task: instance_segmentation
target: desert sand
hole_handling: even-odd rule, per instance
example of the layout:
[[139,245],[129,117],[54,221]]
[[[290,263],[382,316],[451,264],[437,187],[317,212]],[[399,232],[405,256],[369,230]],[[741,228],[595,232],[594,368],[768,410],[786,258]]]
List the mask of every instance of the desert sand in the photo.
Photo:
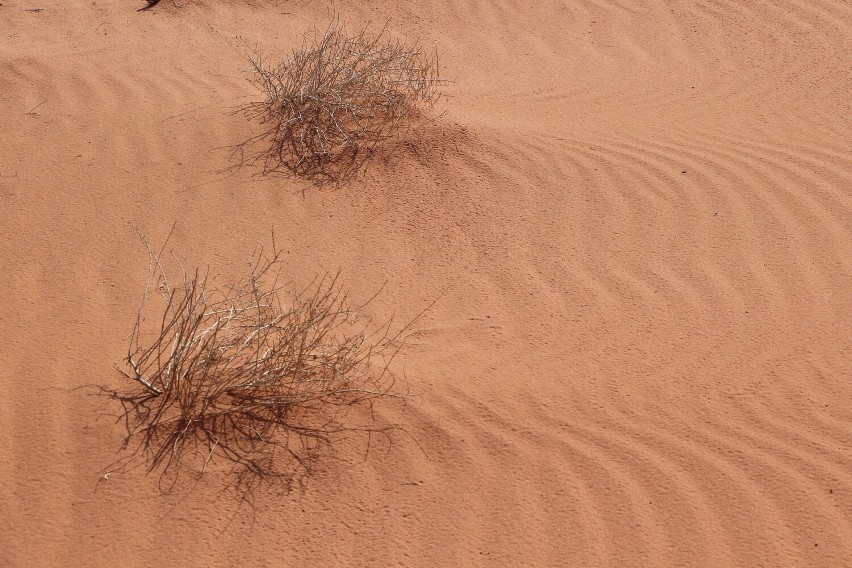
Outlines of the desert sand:
[[[143,1],[50,2],[43,0],[1,0],[0,16],[0,566],[852,566],[852,348],[852,4],[842,0],[523,0],[312,1],[166,0],[142,13]],[[145,253],[130,223],[160,244],[175,224],[170,246],[190,263],[233,272],[274,231],[295,282],[337,268],[354,297],[364,299],[386,284],[369,308],[375,317],[411,318],[436,299],[397,359],[412,394],[406,408],[387,407],[381,417],[408,431],[366,455],[344,446],[290,493],[263,490],[246,503],[227,493],[228,477],[211,470],[193,490],[162,494],[155,477],[139,470],[102,476],[118,453],[123,431],[108,415],[115,407],[79,386],[123,384],[113,364],[122,359],[147,271]],[[232,172],[229,150],[258,129],[233,109],[260,96],[247,79],[246,44],[281,59],[336,10],[347,25],[377,24],[438,52],[447,85],[436,122],[388,163],[375,164],[359,179],[332,190],[286,176],[262,177],[249,166]]]

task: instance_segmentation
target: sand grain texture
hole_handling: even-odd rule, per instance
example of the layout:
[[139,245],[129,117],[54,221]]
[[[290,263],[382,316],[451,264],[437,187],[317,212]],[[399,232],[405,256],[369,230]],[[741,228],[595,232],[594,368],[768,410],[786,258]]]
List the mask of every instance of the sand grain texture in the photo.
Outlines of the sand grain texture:
[[[334,191],[316,191],[296,179],[255,177],[249,167],[229,174],[226,146],[244,141],[255,128],[231,110],[258,95],[243,75],[240,38],[280,57],[299,43],[302,33],[329,20],[325,2],[188,2],[179,10],[168,0],[141,14],[133,2],[101,1],[88,3],[5,0],[0,5],[0,294],[0,566],[852,566],[852,120],[852,4],[839,0],[613,0],[338,2],[341,18],[352,25],[389,20],[389,31],[438,48],[450,94],[438,123],[388,165],[376,164],[363,180]],[[240,510],[217,492],[224,480],[213,474],[191,494],[164,495],[138,470],[97,483],[101,469],[114,459],[122,431],[102,417],[107,402],[69,390],[87,384],[121,384],[112,364],[123,356],[145,274],[145,256],[127,220],[159,243],[177,221],[172,244],[186,259],[230,272],[274,229],[297,281],[339,266],[347,286],[364,299],[386,281],[385,291],[371,307],[377,317],[411,317],[440,295],[400,357],[415,397],[405,412],[386,417],[405,426],[421,448],[404,436],[361,461],[332,462],[289,497],[263,494]]]

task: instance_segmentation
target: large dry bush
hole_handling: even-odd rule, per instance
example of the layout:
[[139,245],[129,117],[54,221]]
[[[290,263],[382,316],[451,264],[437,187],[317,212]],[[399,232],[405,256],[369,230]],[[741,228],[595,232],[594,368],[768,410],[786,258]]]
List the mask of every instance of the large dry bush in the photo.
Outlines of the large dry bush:
[[[437,56],[428,55],[419,45],[388,38],[383,30],[374,34],[365,29],[350,36],[342,24],[335,20],[324,33],[306,37],[304,44],[279,65],[270,64],[255,50],[250,57],[254,72],[253,80],[265,94],[264,100],[244,107],[243,112],[263,126],[262,132],[239,147],[243,161],[260,162],[265,173],[282,170],[320,182],[341,180],[355,173],[377,147],[413,125],[439,98],[440,79]],[[259,146],[261,151],[250,150]]]
[[172,482],[184,464],[196,473],[203,473],[213,459],[221,458],[236,469],[240,477],[290,480],[299,472],[307,472],[319,453],[340,436],[355,432],[368,436],[387,431],[370,420],[347,423],[347,416],[354,407],[367,417],[376,398],[401,396],[387,367],[400,348],[402,331],[390,334],[391,324],[375,325],[361,313],[363,306],[352,308],[335,275],[318,277],[313,283],[292,294],[284,291],[279,253],[252,255],[245,278],[234,283],[218,284],[208,271],[178,269],[179,279],[173,283],[167,276],[163,257],[150,250],[149,277],[124,361],[118,368],[130,382],[129,389],[109,393],[122,403],[122,418],[127,430],[124,445],[133,451],[122,467],[144,465]]

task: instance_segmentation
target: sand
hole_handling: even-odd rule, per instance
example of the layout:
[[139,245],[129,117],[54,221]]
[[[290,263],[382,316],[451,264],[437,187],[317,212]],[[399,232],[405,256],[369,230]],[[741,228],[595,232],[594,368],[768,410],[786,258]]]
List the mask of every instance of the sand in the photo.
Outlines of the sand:
[[[249,44],[277,58],[299,44],[303,33],[328,21],[332,3],[320,1],[162,1],[152,11],[136,13],[145,2],[4,0],[0,4],[0,484],[0,566],[840,566],[852,564],[852,112],[852,4],[841,0],[613,0],[337,2],[342,20],[351,25],[388,22],[390,32],[438,50],[449,86],[436,123],[389,164],[375,164],[362,179],[337,189],[315,189],[297,178],[257,176],[252,167],[230,172],[228,146],[243,141],[258,129],[232,110],[256,97],[241,48]],[[117,454],[123,430],[105,415],[116,408],[78,386],[123,384],[113,365],[123,357],[145,276],[145,254],[130,223],[160,244],[175,223],[171,244],[189,263],[233,272],[274,231],[295,281],[337,268],[355,298],[366,298],[386,283],[370,315],[408,319],[437,298],[398,358],[413,396],[406,409],[385,408],[383,417],[408,431],[362,458],[346,447],[288,494],[263,490],[245,504],[222,492],[229,479],[212,471],[193,490],[164,495],[142,470],[101,477]]]

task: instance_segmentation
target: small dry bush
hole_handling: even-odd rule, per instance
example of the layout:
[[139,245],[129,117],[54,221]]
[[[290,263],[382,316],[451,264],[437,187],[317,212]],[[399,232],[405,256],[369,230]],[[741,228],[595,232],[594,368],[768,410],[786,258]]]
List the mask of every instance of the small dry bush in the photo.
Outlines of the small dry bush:
[[123,365],[117,367],[131,383],[130,389],[109,394],[123,404],[121,417],[128,431],[123,445],[133,449],[124,466],[145,464],[149,472],[158,471],[172,484],[183,463],[192,460],[191,470],[201,475],[215,457],[224,457],[242,479],[291,480],[300,472],[309,473],[312,463],[337,437],[355,432],[368,437],[389,431],[371,421],[347,424],[346,415],[357,406],[369,417],[375,398],[404,396],[393,391],[396,380],[387,367],[400,348],[402,331],[390,334],[391,324],[375,325],[350,304],[335,275],[318,277],[312,284],[291,295],[282,290],[279,252],[266,256],[261,251],[250,260],[245,280],[219,286],[207,271],[180,271],[180,282],[168,281],[161,254],[153,254],[150,249],[149,277]]
[[[255,50],[250,58],[254,69],[253,81],[265,94],[265,99],[242,108],[246,115],[264,125],[261,133],[238,147],[244,162],[261,162],[264,174],[282,170],[320,182],[338,182],[353,175],[378,147],[415,123],[439,98],[440,79],[437,56],[428,56],[419,45],[386,38],[384,30],[374,35],[366,29],[350,36],[341,24],[335,20],[324,33],[306,37],[303,46],[278,65],[270,65]],[[263,149],[259,152],[245,152],[259,143]]]

